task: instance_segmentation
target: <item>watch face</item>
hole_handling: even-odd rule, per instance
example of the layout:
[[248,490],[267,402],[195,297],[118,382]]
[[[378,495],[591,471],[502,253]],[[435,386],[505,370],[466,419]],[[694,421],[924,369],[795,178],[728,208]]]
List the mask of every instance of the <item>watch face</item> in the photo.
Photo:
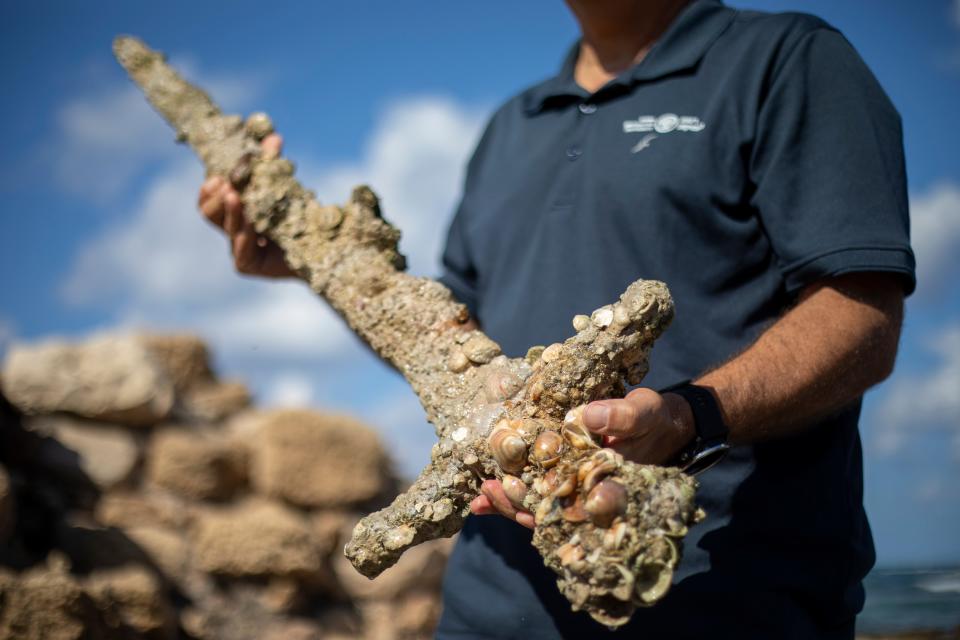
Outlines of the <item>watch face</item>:
[[696,475],[703,472],[715,465],[723,459],[730,447],[727,443],[705,444],[697,450],[693,455],[691,460],[683,467],[683,471],[689,475]]

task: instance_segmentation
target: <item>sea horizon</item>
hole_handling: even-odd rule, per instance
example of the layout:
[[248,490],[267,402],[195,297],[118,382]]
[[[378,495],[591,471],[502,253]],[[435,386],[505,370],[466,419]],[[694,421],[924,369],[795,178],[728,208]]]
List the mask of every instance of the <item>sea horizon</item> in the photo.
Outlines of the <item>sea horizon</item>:
[[952,630],[960,627],[960,564],[937,566],[884,566],[874,568],[865,579],[866,600],[864,608],[857,620],[857,632],[867,634],[883,634],[925,630]]

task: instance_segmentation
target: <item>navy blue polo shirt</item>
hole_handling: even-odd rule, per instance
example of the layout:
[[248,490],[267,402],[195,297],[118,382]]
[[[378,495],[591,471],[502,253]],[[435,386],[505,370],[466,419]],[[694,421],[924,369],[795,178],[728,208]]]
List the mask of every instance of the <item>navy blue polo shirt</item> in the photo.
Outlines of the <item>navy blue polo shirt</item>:
[[[575,45],[558,75],[509,100],[492,118],[469,165],[462,202],[451,226],[444,258],[445,281],[508,355],[521,356],[529,346],[560,341],[572,335],[571,318],[613,301],[637,277],[667,282],[676,302],[676,320],[655,346],[646,385],[655,388],[693,377],[739,353],[787,309],[802,288],[819,279],[848,272],[879,271],[899,274],[908,294],[914,286],[900,117],[869,70],[841,34],[814,16],[736,11],[713,0],[695,0],[682,12],[644,60],[591,95],[574,82]],[[862,504],[862,465],[857,401],[793,437],[734,449],[723,463],[700,476],[699,500],[709,516],[686,537],[683,559],[670,594],[657,606],[639,611],[614,638],[853,638],[853,620],[863,603],[861,580],[875,561],[871,535]],[[609,633],[582,613],[572,614],[521,526],[499,517],[469,517],[448,566],[438,638],[601,638]]]

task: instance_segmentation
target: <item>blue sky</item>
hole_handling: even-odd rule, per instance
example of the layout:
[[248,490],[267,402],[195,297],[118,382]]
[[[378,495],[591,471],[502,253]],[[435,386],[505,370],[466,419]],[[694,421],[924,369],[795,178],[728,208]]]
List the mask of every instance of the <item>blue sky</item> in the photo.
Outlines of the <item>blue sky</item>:
[[[427,458],[433,435],[408,387],[373,359],[301,285],[254,282],[231,273],[225,242],[199,220],[193,203],[202,173],[197,163],[147,107],[110,56],[110,41],[118,33],[136,34],[163,51],[231,111],[268,111],[287,138],[287,153],[298,165],[299,176],[327,201],[341,201],[355,182],[369,182],[382,194],[387,215],[404,230],[404,248],[416,273],[434,274],[443,232],[456,201],[463,164],[487,115],[505,98],[554,72],[577,31],[560,0],[492,1],[479,3],[365,1],[345,3],[186,2],[4,3],[0,9],[0,66],[4,87],[0,110],[0,283],[0,346],[53,334],[76,336],[115,327],[201,332],[213,345],[222,374],[247,379],[263,405],[305,404],[358,414],[384,432],[403,471],[413,473]],[[920,287],[909,303],[899,363],[895,376],[868,395],[863,421],[868,505],[882,565],[960,563],[960,492],[953,490],[960,472],[960,221],[960,1],[751,0],[738,5],[769,10],[800,10],[820,15],[845,33],[879,78],[903,116]]]

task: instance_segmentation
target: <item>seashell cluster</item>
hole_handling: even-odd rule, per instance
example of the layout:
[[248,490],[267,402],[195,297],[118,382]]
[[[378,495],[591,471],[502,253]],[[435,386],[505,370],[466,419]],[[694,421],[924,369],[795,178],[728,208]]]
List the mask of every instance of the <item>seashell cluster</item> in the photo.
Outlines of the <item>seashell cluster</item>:
[[534,543],[544,555],[547,564],[561,576],[557,584],[576,609],[584,608],[597,620],[612,627],[625,623],[636,606],[648,606],[662,597],[669,588],[679,556],[678,540],[686,533],[686,523],[694,522],[703,515],[693,505],[695,482],[677,470],[636,465],[625,461],[615,450],[601,447],[597,438],[583,425],[583,405],[568,410],[562,422],[545,419],[502,419],[494,426],[488,439],[489,452],[499,467],[499,475],[508,499],[518,509],[532,510],[536,525]]
[[[614,627],[626,622],[636,606],[648,606],[663,597],[671,585],[673,572],[679,560],[679,542],[686,530],[681,527],[670,528],[670,521],[696,522],[703,514],[693,504],[695,481],[675,469],[643,466],[624,461],[611,449],[597,449],[592,455],[573,464],[564,459],[535,484],[542,498],[535,509],[534,545],[544,553],[547,564],[561,576],[557,584],[575,609],[585,609],[599,622]],[[661,493],[672,494],[663,500]]]

